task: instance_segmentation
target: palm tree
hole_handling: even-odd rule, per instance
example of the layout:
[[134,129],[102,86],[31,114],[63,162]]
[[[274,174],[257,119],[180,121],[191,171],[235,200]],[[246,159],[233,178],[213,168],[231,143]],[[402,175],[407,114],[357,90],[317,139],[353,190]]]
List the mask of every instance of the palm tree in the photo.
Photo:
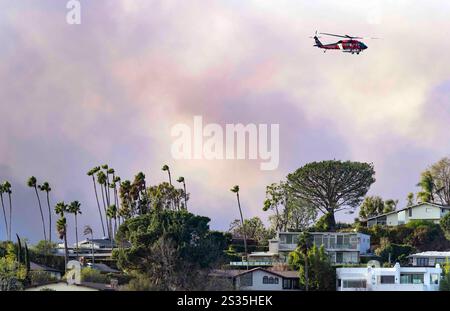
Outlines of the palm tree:
[[39,189],[46,192],[46,198],[48,207],[49,225],[49,240],[51,243],[52,236],[51,232],[52,224],[52,213],[50,205],[49,194],[50,191],[52,190],[48,182],[44,182],[43,184],[38,186]]
[[93,237],[93,229],[88,225],[86,225],[83,232],[84,236],[90,235],[91,237],[91,248],[92,260],[92,264],[96,263],[95,262],[94,250]]
[[111,246],[111,248],[113,248],[113,244],[114,234],[112,225],[112,221],[113,217],[115,220],[117,213],[117,209],[115,205],[110,205],[112,206],[109,206],[107,211],[107,215],[109,219],[109,227],[111,231],[110,237],[109,238]]
[[185,208],[187,211],[187,194],[186,189],[185,178],[181,176],[177,179],[177,182],[182,183],[183,183],[184,193]]
[[236,193],[239,211],[240,213],[241,222],[244,238],[245,257],[245,259],[247,263],[247,269],[249,268],[248,264],[248,260],[247,243],[246,231],[244,223],[243,215],[240,203],[239,192],[239,187],[240,186],[236,185],[231,189],[230,190],[234,193]]
[[57,220],[56,227],[57,231],[60,239],[64,240],[65,256],[65,270],[67,267],[68,259],[68,255],[67,234],[67,222],[64,214],[67,210],[67,205],[63,202],[58,202],[55,206],[55,213],[59,215],[61,217]]
[[108,224],[107,211],[107,203],[105,199],[106,181],[107,178],[104,172],[103,171],[99,171],[97,174],[97,182],[100,186],[104,212],[106,225],[107,231],[109,237],[110,231],[110,229]]
[[164,165],[162,168],[163,171],[167,171],[168,172],[169,184],[172,186],[171,174],[170,169],[168,165]]
[[0,185],[0,198],[3,211],[4,220],[5,224],[5,237],[9,238],[8,237],[8,231],[9,233],[7,218],[6,211],[4,205],[3,193],[4,194],[6,192],[3,185]]
[[1,188],[2,188],[3,192],[7,193],[8,194],[9,202],[9,231],[8,240],[11,241],[12,223],[12,198],[11,193],[12,195],[11,185],[8,181],[4,181],[4,182]]
[[112,223],[112,219],[114,219],[114,229],[112,232],[112,237],[113,239],[117,229],[117,209],[116,205],[111,205],[110,207],[109,205],[107,212],[110,222],[110,228],[113,228]]
[[117,207],[117,209],[120,209],[119,199],[117,190],[117,186],[118,184],[120,185],[121,178],[119,176],[115,176],[113,173],[112,186],[112,187],[114,191],[114,203]]
[[32,176],[28,179],[27,184],[30,188],[34,188],[38,202],[39,208],[40,211],[42,224],[43,226],[44,240],[47,240],[45,225],[44,217],[41,204],[39,195],[37,189],[37,181],[35,177],[33,176]]
[[105,171],[106,174],[104,175],[106,176],[105,183],[105,193],[107,206],[111,205],[110,204],[110,194],[109,179],[109,175],[111,170],[107,164],[105,164],[101,166]]
[[79,214],[81,214],[81,210],[80,209],[81,205],[80,202],[76,201],[74,201],[70,203],[67,210],[68,212],[74,214],[75,224],[75,231],[76,243],[76,247],[77,261],[79,252],[78,247],[78,232],[77,227],[78,229],[77,216]]
[[95,178],[95,174],[100,170],[100,167],[95,167],[93,168],[87,172],[87,175],[91,177],[93,182],[95,195],[97,204],[98,210],[100,217],[102,227],[103,235],[106,236],[104,224],[103,220],[103,216],[102,214],[99,200],[97,190]]

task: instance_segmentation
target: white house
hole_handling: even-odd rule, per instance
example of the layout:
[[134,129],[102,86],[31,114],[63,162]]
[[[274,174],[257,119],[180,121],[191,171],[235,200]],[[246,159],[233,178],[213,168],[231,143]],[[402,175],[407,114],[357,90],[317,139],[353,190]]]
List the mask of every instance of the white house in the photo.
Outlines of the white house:
[[299,281],[298,272],[294,271],[275,271],[269,270],[259,267],[253,269],[245,271],[242,271],[238,274],[234,276],[234,282],[236,289],[243,290],[268,290],[272,291],[281,290],[299,290]]
[[441,265],[446,263],[447,261],[450,262],[450,251],[441,252],[439,251],[425,251],[427,252],[423,252],[414,254],[408,256],[409,260],[409,264],[412,266],[429,267],[433,267],[437,264]]
[[336,268],[337,284],[337,290],[340,291],[435,291],[439,290],[439,284],[442,270],[438,264],[435,268],[427,267],[401,267],[397,262],[393,268],[368,267],[362,268]]
[[[370,235],[354,232],[310,232],[311,242],[318,247],[323,245],[333,264],[355,264],[359,263],[361,255],[367,255],[370,250]],[[277,238],[269,241],[269,252],[274,253],[278,253],[280,257],[286,259],[288,254],[296,249],[300,232],[278,232]]]
[[[354,232],[309,232],[310,237],[313,244],[319,247],[323,245],[333,264],[358,264],[362,256],[370,256],[370,235]],[[283,263],[287,262],[289,253],[295,250],[298,245],[298,237],[303,232],[278,232],[276,238],[269,240],[269,252],[255,252],[248,255],[249,261],[230,262],[230,266],[248,266],[252,267],[259,266],[271,266],[275,263]]]
[[442,205],[431,203],[420,203],[402,209],[368,218],[367,220],[367,226],[370,227],[378,224],[379,225],[395,226],[405,224],[412,220],[424,220],[431,221],[435,223],[439,223],[440,219],[446,214],[450,211],[450,206]]

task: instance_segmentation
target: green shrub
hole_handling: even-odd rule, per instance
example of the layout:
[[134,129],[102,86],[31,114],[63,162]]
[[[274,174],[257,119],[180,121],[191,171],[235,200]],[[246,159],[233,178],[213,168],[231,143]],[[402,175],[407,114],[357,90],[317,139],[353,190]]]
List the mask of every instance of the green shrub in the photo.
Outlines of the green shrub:
[[105,284],[110,283],[110,279],[107,275],[103,274],[99,271],[91,268],[83,268],[81,271],[81,280],[84,282],[102,283]]
[[149,291],[156,290],[156,289],[153,284],[153,283],[148,276],[140,274],[135,275],[132,279],[131,279],[129,283],[125,285],[120,287],[120,290],[125,291]]
[[380,247],[375,250],[376,254],[381,257],[382,262],[389,262],[389,253],[391,257],[391,263],[399,262],[401,266],[408,264],[408,260],[407,256],[416,251],[413,246],[403,244],[399,244],[391,243],[389,239],[384,238],[381,242]]
[[56,278],[54,277],[49,273],[45,271],[31,271],[29,274],[31,282],[31,285],[35,285],[48,284],[48,283],[56,281]]

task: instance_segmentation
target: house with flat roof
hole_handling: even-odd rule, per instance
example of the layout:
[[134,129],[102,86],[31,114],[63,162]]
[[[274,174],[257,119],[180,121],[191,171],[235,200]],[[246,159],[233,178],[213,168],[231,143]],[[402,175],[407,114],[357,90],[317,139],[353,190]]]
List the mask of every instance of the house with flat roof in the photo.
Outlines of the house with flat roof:
[[366,220],[368,228],[376,225],[391,226],[395,226],[405,224],[412,220],[424,220],[431,221],[435,223],[439,223],[440,219],[446,214],[450,211],[450,206],[446,205],[442,205],[438,204],[425,202],[406,207],[402,209],[368,218]]
[[336,274],[337,283],[336,285],[337,291],[438,291],[442,270],[438,264],[436,267],[402,267],[397,262],[393,268],[384,268],[377,266],[371,266],[360,268],[353,267],[343,268],[336,268]]
[[426,267],[433,267],[437,264],[441,265],[447,263],[445,262],[450,262],[450,251],[425,251],[427,252],[423,252],[409,255],[408,257],[409,259],[409,263],[411,266]]
[[[323,245],[333,264],[356,264],[360,262],[360,257],[370,253],[370,235],[356,232],[309,232],[311,242],[319,248]],[[277,238],[269,241],[269,252],[278,253],[280,257],[287,259],[288,254],[296,249],[300,232],[278,232]]]
[[[92,257],[94,257],[95,261],[104,261],[108,262],[112,261],[112,254],[113,250],[119,247],[114,240],[110,240],[109,238],[103,238],[99,239],[86,239],[78,242],[78,249],[76,242],[70,247],[68,249],[68,253],[69,259],[73,259],[83,257],[87,260],[91,260]],[[65,249],[64,247],[64,243],[60,243],[55,250],[55,255],[60,256],[64,256]],[[125,248],[130,247],[130,243],[125,241],[119,246]]]
[[[311,243],[319,247],[324,246],[326,252],[329,256],[332,264],[358,264],[361,257],[367,256],[371,256],[370,251],[370,235],[356,232],[309,232]],[[248,255],[248,261],[231,262],[230,266],[242,266],[257,267],[272,266],[277,263],[286,263],[290,252],[294,251],[298,245],[298,238],[302,232],[278,232],[276,238],[269,240],[269,252],[255,252]]]

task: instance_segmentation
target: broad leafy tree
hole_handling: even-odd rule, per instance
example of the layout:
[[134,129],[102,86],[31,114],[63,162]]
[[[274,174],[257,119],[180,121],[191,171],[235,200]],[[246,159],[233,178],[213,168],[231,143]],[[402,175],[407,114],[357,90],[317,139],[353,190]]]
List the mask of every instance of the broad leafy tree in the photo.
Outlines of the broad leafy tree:
[[117,260],[118,266],[129,274],[137,274],[146,279],[152,288],[163,290],[183,290],[196,289],[200,284],[196,280],[201,275],[206,275],[210,269],[224,262],[224,251],[227,247],[229,242],[223,233],[211,231],[208,226],[210,218],[194,215],[185,210],[175,211],[168,209],[161,210],[151,210],[147,214],[128,219],[120,226],[116,236],[119,246],[125,240],[131,243],[131,248],[122,248],[114,252],[114,256]]
[[395,210],[398,203],[398,200],[389,199],[385,201],[379,196],[366,196],[360,207],[359,216],[360,218],[365,219],[382,214],[391,212]]
[[450,205],[450,158],[446,157],[431,166],[429,170],[433,179],[434,185],[435,185],[434,189],[436,193],[434,197],[435,197],[435,202],[446,205]]
[[333,231],[336,225],[335,217],[335,213],[342,210],[347,209],[352,211],[359,205],[371,186],[375,181],[375,172],[372,164],[346,161],[346,162],[331,160],[332,161],[313,162],[305,165],[294,172],[288,175],[287,180],[292,195],[303,200],[324,214],[329,214],[329,228]]
[[280,183],[274,183],[266,187],[266,197],[263,209],[265,211],[273,211],[273,215],[269,216],[269,219],[273,227],[277,231],[303,231],[312,224],[317,217],[317,210],[304,200],[291,194],[290,189],[286,182],[281,181]]
[[244,220],[245,231],[239,219],[235,219],[230,225],[229,232],[235,237],[244,238],[244,231],[248,239],[252,239],[258,242],[259,245],[266,245],[269,239],[273,237],[275,232],[273,230],[267,229],[264,225],[262,221],[259,217],[255,217]]

